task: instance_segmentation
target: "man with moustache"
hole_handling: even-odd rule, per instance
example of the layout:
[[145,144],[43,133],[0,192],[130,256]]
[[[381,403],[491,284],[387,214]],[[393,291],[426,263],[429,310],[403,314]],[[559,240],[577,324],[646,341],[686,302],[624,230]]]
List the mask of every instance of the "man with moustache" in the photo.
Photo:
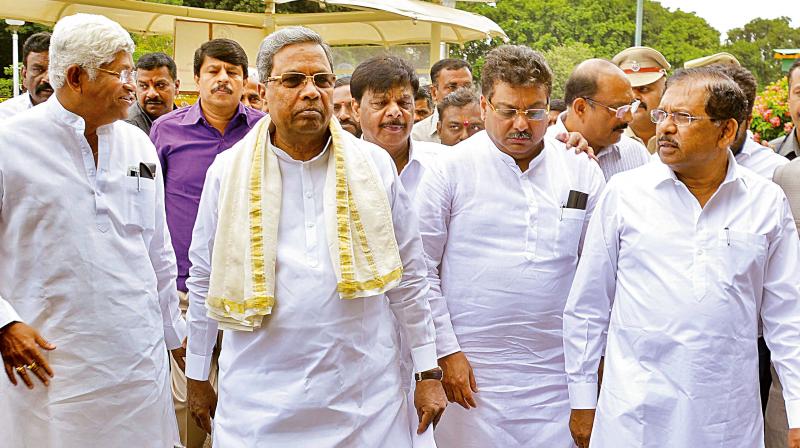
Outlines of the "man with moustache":
[[[157,149],[164,175],[167,219],[177,260],[178,269],[177,288],[181,303],[181,310],[185,313],[188,307],[186,280],[189,274],[189,248],[207,169],[218,155],[232,146],[247,134],[264,114],[260,111],[245,106],[240,101],[247,76],[248,62],[246,53],[237,42],[227,39],[214,39],[203,44],[196,50],[193,63],[195,81],[198,87],[199,99],[193,106],[176,110],[161,117],[153,125],[150,136]],[[183,359],[172,357],[173,393],[182,441],[188,448],[202,446],[206,433],[195,424],[186,407],[185,378],[183,374]],[[213,367],[211,378],[213,382],[217,370]]]
[[32,35],[24,42],[22,56],[23,67],[22,72],[22,84],[28,92],[0,103],[0,120],[4,120],[44,102],[52,95],[53,89],[49,82],[48,76],[49,58],[50,33],[41,32]]
[[[764,447],[764,429],[758,389],[757,336],[760,323],[785,391],[789,448],[800,448],[800,286],[800,246],[788,199],[776,184],[739,165],[729,149],[750,111],[743,91],[728,77],[711,67],[678,70],[669,80],[659,107],[650,113],[657,126],[658,159],[641,168],[617,175],[610,181],[590,223],[583,253],[564,312],[564,335],[572,417],[569,425],[579,447],[610,448],[637,446],[692,447]],[[599,398],[597,368],[603,356],[605,360]]]
[[0,179],[0,253],[5,261],[0,268],[0,353],[8,378],[0,382],[0,445],[7,447],[172,447],[180,444],[170,396],[168,350],[181,348],[186,326],[180,315],[175,287],[176,264],[165,219],[162,176],[154,146],[139,129],[123,121],[135,99],[134,42],[120,25],[101,15],[78,14],[61,18],[54,27],[49,50],[49,79],[56,92],[45,103],[5,120],[0,128]]
[[164,53],[156,52],[141,55],[136,63],[137,77],[137,102],[131,106],[126,121],[136,126],[149,135],[153,121],[177,108],[174,103],[181,83],[177,78],[177,68],[174,60]]
[[352,105],[352,98],[350,84],[351,76],[345,76],[336,80],[334,89],[333,100],[334,116],[336,117],[343,129],[357,137],[361,137],[362,132],[360,123],[354,117]]
[[671,67],[664,56],[652,47],[636,46],[625,49],[612,58],[612,62],[625,72],[633,90],[634,98],[641,102],[628,127],[625,131],[625,135],[645,145],[651,154],[657,152],[657,146],[655,136],[655,125],[650,118],[650,111],[658,106],[665,89],[667,72]]
[[416,197],[423,244],[428,261],[431,305],[436,321],[452,325],[456,339],[436,343],[440,354],[452,352],[471,368],[453,373],[453,383],[470,386],[450,387],[451,399],[462,405],[449,408],[435,431],[436,443],[444,447],[476,448],[493,447],[566,447],[572,442],[567,425],[570,410],[564,368],[561,317],[577,263],[583,232],[605,182],[600,168],[585,155],[565,150],[564,144],[544,135],[548,127],[548,106],[553,76],[543,57],[528,47],[505,45],[488,53],[481,77],[481,110],[486,129],[441,154],[426,172]]
[[590,59],[579,64],[570,75],[565,86],[565,101],[567,109],[547,132],[552,136],[559,132],[569,131],[578,132],[585,137],[594,150],[599,164],[607,180],[617,173],[635,168],[649,162],[650,156],[644,146],[623,134],[642,101],[634,99],[630,84],[624,72],[610,62],[602,59]]
[[[426,267],[412,206],[385,151],[344,131],[332,117],[334,76],[330,49],[316,32],[300,27],[286,27],[267,36],[260,46],[257,62],[261,78],[267,81],[270,113],[233,148],[217,157],[208,172],[191,247],[190,330],[187,364],[192,412],[209,432],[213,427],[214,447],[292,446],[299,448],[354,447],[411,447],[410,423],[394,339],[397,322],[410,348],[416,380],[414,430],[421,433],[437,421],[446,404],[436,360],[434,329],[427,298]],[[219,402],[206,378],[217,327],[225,328],[220,361]],[[413,106],[413,90],[407,99]]]
[[472,88],[461,88],[446,96],[437,106],[439,121],[437,125],[437,130],[443,145],[452,146],[463,141],[484,129],[484,123],[481,117],[480,98]]
[[[430,74],[431,81],[430,92],[433,103],[436,104],[440,101],[447,95],[462,87],[472,87],[473,83],[471,69],[470,65],[466,61],[458,59],[449,58],[438,61],[431,67]],[[413,140],[440,143],[437,129],[438,115],[435,111],[432,115],[420,121],[414,125],[412,136]]]

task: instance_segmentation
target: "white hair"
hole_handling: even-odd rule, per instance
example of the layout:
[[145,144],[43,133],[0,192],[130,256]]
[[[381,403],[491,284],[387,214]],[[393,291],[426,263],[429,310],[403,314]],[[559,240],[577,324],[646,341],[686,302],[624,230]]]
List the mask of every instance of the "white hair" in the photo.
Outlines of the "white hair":
[[265,37],[261,43],[257,57],[257,66],[260,78],[265,84],[271,73],[275,54],[283,48],[289,45],[309,42],[317,44],[321,46],[332,69],[333,65],[332,56],[330,48],[323,40],[319,34],[312,30],[304,27],[296,26],[291,26],[276,31]]
[[65,82],[67,69],[73,65],[78,65],[87,70],[90,79],[94,79],[96,75],[95,68],[113,61],[119,52],[133,54],[135,46],[128,32],[123,29],[120,25],[104,16],[81,13],[61,18],[55,25],[50,42],[49,53],[49,82],[56,89],[63,87]]

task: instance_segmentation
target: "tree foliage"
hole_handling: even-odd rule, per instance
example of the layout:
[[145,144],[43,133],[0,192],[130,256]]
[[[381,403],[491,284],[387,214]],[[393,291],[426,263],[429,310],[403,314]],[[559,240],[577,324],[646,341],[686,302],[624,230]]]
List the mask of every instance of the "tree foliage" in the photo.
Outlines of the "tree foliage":
[[729,31],[726,43],[726,50],[735,55],[739,61],[753,73],[762,86],[778,79],[783,76],[779,62],[773,58],[773,50],[779,48],[800,48],[800,27],[792,28],[788,16],[774,19],[755,19],[743,26]]
[[[459,4],[460,8],[489,17],[503,28],[509,37],[510,43],[526,45],[541,52],[547,52],[555,48],[575,48],[573,44],[580,43],[591,49],[594,57],[610,58],[623,49],[634,44],[636,3],[628,0],[608,0],[600,2],[592,0],[504,0],[497,3],[495,7],[483,4]],[[703,19],[692,13],[668,10],[655,1],[645,0],[642,44],[659,49],[674,66],[682,66],[684,61],[719,51],[720,45],[720,34]],[[464,57],[478,66],[482,65],[482,55],[500,42],[474,42],[462,48],[454,49],[453,54]]]
[[573,68],[582,61],[596,56],[594,50],[586,44],[578,42],[574,42],[568,44],[555,47],[545,51],[543,55],[547,61],[553,72],[553,87],[551,96],[554,98],[563,98],[564,94],[564,89],[566,81]]

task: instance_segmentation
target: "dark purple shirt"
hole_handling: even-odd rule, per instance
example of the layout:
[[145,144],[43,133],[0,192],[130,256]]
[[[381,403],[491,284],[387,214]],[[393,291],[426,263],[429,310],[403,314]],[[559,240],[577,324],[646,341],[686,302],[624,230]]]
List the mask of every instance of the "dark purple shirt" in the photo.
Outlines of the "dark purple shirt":
[[194,106],[175,110],[161,117],[153,123],[149,136],[157,149],[164,175],[166,218],[177,260],[178,273],[177,288],[181,291],[187,291],[185,283],[188,276],[190,264],[188,257],[188,253],[200,198],[207,170],[218,154],[231,147],[246,135],[265,113],[245,106],[240,103],[237,112],[228,124],[223,136],[206,121],[198,101]]

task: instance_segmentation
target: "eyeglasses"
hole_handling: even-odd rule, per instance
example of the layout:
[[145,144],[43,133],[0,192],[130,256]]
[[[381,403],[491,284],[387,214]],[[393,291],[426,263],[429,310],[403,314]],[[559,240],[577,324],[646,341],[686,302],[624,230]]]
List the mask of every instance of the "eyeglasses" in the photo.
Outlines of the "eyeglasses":
[[508,120],[513,119],[519,114],[529,121],[540,121],[548,119],[549,107],[542,109],[529,109],[525,110],[517,109],[497,109],[489,100],[487,102],[489,106],[501,119]]
[[137,79],[137,72],[134,70],[129,70],[127,69],[120,72],[116,72],[111,70],[104,69],[99,67],[95,67],[94,69],[105,73],[117,76],[123,84],[135,84]]
[[336,78],[335,74],[331,73],[317,73],[312,75],[308,75],[301,73],[289,72],[276,76],[267,78],[267,82],[279,82],[284,88],[296,88],[300,86],[305,86],[309,79],[312,79],[315,86],[322,89],[333,88]]
[[633,114],[637,111],[641,103],[641,100],[634,100],[631,104],[625,105],[618,107],[611,107],[592,99],[588,97],[582,97],[584,99],[592,104],[601,106],[605,108],[614,114],[616,118],[620,119],[624,119],[628,113]]
[[684,112],[677,112],[669,113],[660,109],[655,109],[650,112],[651,120],[653,123],[658,124],[662,123],[671,117],[676,126],[682,127],[689,126],[694,121],[706,119],[713,121],[719,121],[716,119],[705,116],[692,116],[691,114]]

